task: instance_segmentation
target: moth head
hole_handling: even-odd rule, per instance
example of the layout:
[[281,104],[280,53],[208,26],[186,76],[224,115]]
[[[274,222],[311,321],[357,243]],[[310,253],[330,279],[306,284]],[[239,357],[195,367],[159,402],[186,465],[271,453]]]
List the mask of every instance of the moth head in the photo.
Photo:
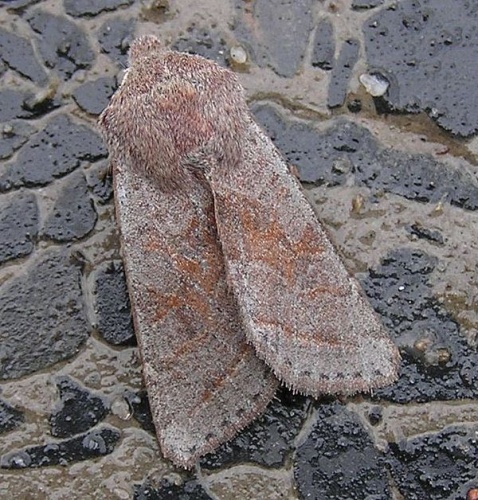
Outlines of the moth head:
[[207,164],[208,156],[223,168],[232,168],[240,160],[244,133],[250,118],[243,91],[234,73],[202,57],[164,50],[156,37],[148,36],[133,41],[129,55],[130,65],[121,85],[100,117],[100,124],[111,152],[117,161],[122,162],[153,179],[165,188],[181,184],[191,166],[195,166],[195,158],[203,158],[202,165]]
[[148,56],[166,49],[161,42],[156,36],[152,35],[145,35],[134,40],[131,45],[128,53],[128,57],[129,65],[131,66],[141,59]]

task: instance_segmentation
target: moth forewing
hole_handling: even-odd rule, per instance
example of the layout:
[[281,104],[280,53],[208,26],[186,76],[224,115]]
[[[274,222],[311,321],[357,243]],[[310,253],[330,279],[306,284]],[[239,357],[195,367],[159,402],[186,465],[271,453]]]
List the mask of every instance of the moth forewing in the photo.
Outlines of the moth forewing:
[[349,275],[280,154],[251,117],[241,87],[233,73],[201,57],[164,50],[156,37],[149,36],[140,38],[131,45],[128,74],[99,119],[112,158],[116,208],[134,323],[143,362],[143,371],[157,434],[164,455],[182,467],[191,467],[197,459],[229,439],[264,410],[279,383],[267,366],[290,388],[307,394],[336,393],[347,394],[385,385],[395,379],[400,355],[360,290],[358,283]]
[[143,365],[143,374],[158,438],[163,454],[179,466],[191,468],[199,457],[217,448],[262,413],[275,392],[278,382],[247,342],[238,317],[237,304],[227,288],[222,256],[215,232],[211,196],[199,183],[186,186],[183,193],[163,192],[157,188],[156,183],[133,170],[125,163],[119,162],[114,166],[114,183],[117,218],[121,231],[122,253],[124,260],[135,328]]
[[278,151],[259,126],[251,120],[243,145],[243,157],[234,170],[215,163],[208,174],[215,205],[215,218],[228,273],[228,281],[234,292],[240,308],[247,337],[255,347],[257,354],[269,364],[279,378],[293,390],[316,396],[320,394],[350,394],[387,385],[395,380],[400,358],[396,347],[365,297],[357,281],[349,274],[297,182]]

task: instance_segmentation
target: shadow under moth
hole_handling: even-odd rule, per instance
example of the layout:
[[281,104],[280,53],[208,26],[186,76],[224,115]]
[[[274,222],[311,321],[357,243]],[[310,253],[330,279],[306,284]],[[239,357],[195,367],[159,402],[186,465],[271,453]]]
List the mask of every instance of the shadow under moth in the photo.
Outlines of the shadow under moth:
[[396,379],[400,356],[354,278],[348,273],[294,177],[275,146],[254,121],[247,106],[243,90],[234,73],[202,57],[165,50],[155,36],[145,36],[133,41],[123,82],[100,117],[99,125],[108,146],[114,181],[116,212],[121,232],[122,250],[135,328],[143,364],[143,372],[162,454],[181,467],[191,468],[199,457],[223,444],[263,412],[281,382],[294,391],[317,397],[321,394],[353,394],[389,384]]

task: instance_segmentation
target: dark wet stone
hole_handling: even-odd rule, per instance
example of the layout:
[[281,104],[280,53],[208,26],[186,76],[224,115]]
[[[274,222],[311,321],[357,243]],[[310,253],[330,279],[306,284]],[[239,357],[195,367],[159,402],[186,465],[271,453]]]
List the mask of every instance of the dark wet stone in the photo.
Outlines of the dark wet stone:
[[28,40],[0,28],[0,57],[9,67],[22,75],[38,84],[44,84],[47,79],[47,74],[45,70],[41,65],[36,58],[31,42]]
[[378,406],[375,406],[369,411],[368,418],[371,425],[375,426],[381,422],[382,420],[383,412],[382,407]]
[[468,489],[477,486],[477,469],[476,458],[478,454],[478,442],[476,438],[478,431],[478,425],[470,426],[451,426],[438,433],[410,439],[390,444],[391,457],[388,461],[390,466],[393,479],[400,493],[404,498],[431,499],[465,499]]
[[66,242],[80,239],[88,234],[95,226],[97,219],[97,214],[95,210],[93,202],[89,195],[89,190],[84,175],[80,172],[75,172],[64,181],[52,210],[48,215],[44,223],[42,234],[44,236],[58,242]]
[[478,371],[470,368],[478,365],[478,353],[469,346],[461,334],[457,323],[432,294],[429,278],[438,261],[422,251],[404,248],[391,252],[382,262],[380,267],[372,271],[361,281],[368,298],[399,347],[402,357],[399,380],[391,386],[374,391],[375,397],[391,400],[398,403],[423,402],[434,400],[448,400],[478,397]]
[[155,0],[153,1],[147,1],[142,3],[141,16],[142,20],[147,21],[153,23],[157,25],[161,25],[171,18],[175,17],[177,13],[175,10],[175,4],[169,0]]
[[290,163],[297,165],[301,181],[318,185],[342,185],[346,182],[359,186],[367,187],[376,192],[390,192],[416,201],[436,203],[443,199],[456,206],[470,210],[478,210],[478,182],[467,163],[463,160],[461,168],[437,161],[430,155],[408,153],[381,146],[366,128],[343,120],[337,120],[332,126],[320,134],[307,122],[288,122],[271,106],[255,106],[253,110],[256,117],[263,126]]
[[87,177],[87,182],[90,190],[98,202],[102,205],[110,201],[113,196],[112,177],[109,163],[99,162],[94,165],[85,172]]
[[52,442],[45,445],[34,446],[8,453],[2,456],[0,460],[0,467],[4,469],[12,469],[31,468],[60,465],[87,460],[91,460],[112,453],[121,436],[119,431],[112,427],[104,427],[71,439],[59,442]]
[[41,35],[38,44],[39,50],[47,67],[56,70],[62,78],[68,80],[76,70],[90,68],[95,59],[95,54],[90,46],[86,34],[76,24],[64,17],[56,16],[41,10],[36,10],[26,18],[34,31]]
[[7,88],[0,91],[0,122],[7,122],[14,119],[30,119],[41,116],[62,105],[57,98],[47,95],[38,97],[37,95],[27,92]]
[[338,404],[321,404],[318,409],[317,420],[306,441],[297,449],[294,466],[294,474],[298,490],[301,498],[322,500],[323,499],[383,499],[392,498],[383,456],[374,448],[371,438],[361,424],[359,417]]
[[76,124],[68,115],[61,114],[54,117],[49,121],[44,129],[33,136],[29,142],[25,144],[14,161],[6,166],[4,170],[0,175],[0,192],[17,187],[25,186],[32,187],[45,185],[51,182],[56,178],[66,175],[80,166],[83,161],[94,162],[108,155],[99,135],[88,127]]
[[0,143],[0,159],[4,159],[8,158],[26,142],[33,133],[34,128],[23,120],[16,121],[3,125]]
[[347,107],[350,112],[353,113],[357,113],[361,111],[362,109],[362,103],[360,99],[352,99],[347,103]]
[[145,390],[137,393],[129,392],[125,394],[125,397],[132,410],[134,419],[136,419],[143,429],[154,434],[155,434],[155,429],[153,419],[150,408],[147,392]]
[[97,314],[97,327],[99,335],[106,341],[114,345],[136,345],[136,340],[133,328],[129,298],[123,266],[120,261],[111,261],[104,264],[96,270],[94,278],[95,280],[95,307]]
[[334,64],[335,50],[335,44],[333,26],[329,19],[323,19],[318,23],[315,34],[311,63],[313,67],[318,67],[324,70],[331,70]]
[[22,11],[27,7],[31,5],[33,5],[40,2],[42,0],[2,0],[4,1],[0,1],[0,7],[4,7],[8,10],[15,11]]
[[[313,29],[313,21],[312,10],[315,2],[311,0],[281,0],[274,2],[267,0],[258,0],[246,6],[242,0],[236,0],[238,14],[235,25],[234,32],[241,44],[247,47],[255,63],[262,67],[270,67],[280,76],[291,77],[297,72],[303,61],[311,30]],[[251,31],[250,24],[250,19],[254,19],[254,24],[259,32],[256,34]]]
[[107,11],[116,10],[121,7],[128,6],[132,4],[135,0],[62,0],[66,11],[66,13],[74,17],[91,17]]
[[232,440],[223,444],[217,451],[202,458],[200,463],[205,468],[221,468],[227,465],[244,462],[252,462],[269,467],[277,467],[283,465],[285,457],[290,453],[294,446],[294,440],[300,430],[305,418],[308,401],[305,397],[297,395],[293,396],[286,388],[281,390],[269,405],[263,415]]
[[79,266],[72,264],[68,252],[51,249],[39,253],[36,260],[31,259],[24,267],[23,273],[4,282],[0,289],[0,316],[2,320],[0,324],[0,379],[12,379],[44,369],[60,361],[68,359],[77,354],[80,348],[89,336],[90,326],[87,321],[81,290],[81,274]]
[[200,55],[214,61],[223,66],[226,66],[226,59],[228,55],[228,48],[225,40],[219,33],[215,32],[208,26],[201,26],[193,23],[185,32],[179,36],[172,46],[173,49],[182,52]]
[[33,113],[25,108],[25,102],[33,95],[29,92],[25,92],[7,88],[0,91],[0,122],[6,122],[13,119],[26,118],[30,118]]
[[141,485],[135,485],[133,500],[210,500],[212,499],[198,482],[194,479],[186,481],[181,484],[175,484],[165,479],[163,479],[159,487],[153,487],[149,481],[147,481]]
[[44,92],[39,92],[39,93],[26,98],[24,102],[24,106],[25,110],[29,112],[32,118],[39,117],[61,106],[62,104],[61,97],[57,96],[56,92],[51,92],[48,91]]
[[352,9],[356,10],[369,9],[377,7],[383,4],[385,0],[353,0],[352,3]]
[[24,416],[22,412],[9,405],[8,403],[0,399],[0,434],[5,433],[12,430],[16,428],[24,422]]
[[346,98],[349,82],[353,69],[357,61],[359,53],[359,41],[351,39],[345,41],[342,46],[339,56],[333,68],[328,90],[328,94],[327,105],[331,108],[342,106],[344,103]]
[[452,10],[446,0],[421,1],[405,0],[383,9],[364,24],[364,35],[367,58],[370,67],[385,70],[391,85],[385,98],[391,110],[414,112],[425,111],[441,126],[457,135],[468,136],[478,131],[478,88],[476,84],[476,78],[470,77],[470,68],[475,68],[478,43],[476,28],[478,21],[478,3],[465,0],[455,0]]
[[436,230],[432,230],[428,229],[417,223],[407,226],[407,231],[418,238],[427,240],[438,244],[439,245],[444,245],[444,240],[443,236],[440,232]]
[[100,28],[98,38],[102,52],[108,55],[112,60],[116,62],[122,67],[126,67],[127,63],[127,53],[131,42],[134,37],[135,28],[136,24],[134,19],[125,20],[121,18],[115,18],[105,22]]
[[39,212],[36,198],[33,193],[21,191],[6,195],[0,196],[0,263],[13,259],[23,257],[31,253],[34,248],[34,242],[38,232],[38,226]]
[[103,399],[90,393],[86,388],[82,387],[67,376],[57,378],[56,383],[59,393],[60,400],[49,419],[52,436],[62,438],[70,437],[74,435],[87,431],[104,419],[108,412],[108,408]]
[[114,78],[104,77],[94,81],[90,81],[77,88],[73,93],[73,98],[81,109],[86,112],[95,115],[99,115],[108,104],[110,99],[117,87],[116,81]]

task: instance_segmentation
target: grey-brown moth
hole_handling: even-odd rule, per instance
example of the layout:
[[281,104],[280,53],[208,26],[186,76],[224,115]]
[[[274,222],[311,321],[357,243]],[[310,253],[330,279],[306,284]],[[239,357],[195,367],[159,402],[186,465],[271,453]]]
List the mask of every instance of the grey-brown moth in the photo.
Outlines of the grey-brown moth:
[[263,412],[280,381],[295,391],[314,396],[321,394],[351,394],[383,386],[396,380],[400,357],[395,345],[365,298],[356,280],[348,273],[280,153],[252,117],[235,73],[201,57],[165,50],[155,36],[145,36],[132,43],[126,76],[98,121],[109,148],[113,174],[117,217],[121,232],[122,249],[137,336],[142,357],[144,377],[162,453],[178,465],[190,468],[200,456],[217,448]]

